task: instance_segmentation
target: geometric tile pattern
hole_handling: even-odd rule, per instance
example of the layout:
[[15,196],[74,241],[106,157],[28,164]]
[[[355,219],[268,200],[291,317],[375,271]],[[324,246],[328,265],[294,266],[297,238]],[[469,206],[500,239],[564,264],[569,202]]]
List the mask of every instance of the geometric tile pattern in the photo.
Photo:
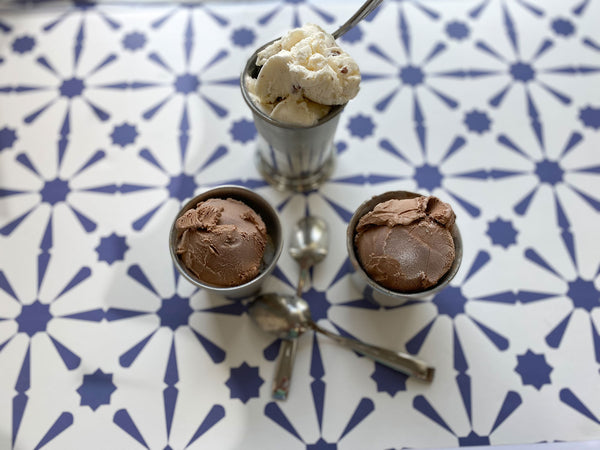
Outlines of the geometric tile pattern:
[[[600,3],[589,0],[390,0],[340,40],[357,61],[364,77],[359,95],[345,109],[336,135],[337,163],[332,178],[319,189],[305,194],[277,192],[260,177],[253,162],[257,133],[239,89],[239,72],[254,49],[292,27],[312,21],[333,32],[362,2],[283,0],[266,2],[149,3],[142,5],[83,2],[26,8],[5,4],[0,19],[0,416],[0,448],[304,448],[308,449],[453,447],[600,439],[600,242],[596,237],[600,222]],[[280,341],[255,329],[243,304],[196,289],[178,275],[169,258],[166,239],[174,214],[192,195],[219,184],[238,184],[257,191],[276,207],[287,230],[304,214],[319,214],[330,223],[332,240],[327,259],[312,270],[306,297],[319,324],[339,333],[420,356],[438,369],[432,386],[422,384],[313,334],[300,339],[292,389],[288,402],[273,402],[268,394]],[[438,196],[454,205],[464,242],[463,264],[450,286],[429,300],[383,308],[351,283],[351,265],[345,251],[345,227],[357,205],[372,195],[399,188]],[[299,268],[285,250],[264,289],[294,293]]]

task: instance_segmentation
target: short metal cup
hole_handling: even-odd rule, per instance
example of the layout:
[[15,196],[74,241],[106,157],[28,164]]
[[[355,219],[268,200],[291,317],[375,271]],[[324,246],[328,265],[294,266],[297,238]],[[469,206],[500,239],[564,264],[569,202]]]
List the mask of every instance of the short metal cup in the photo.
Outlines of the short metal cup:
[[461,235],[457,223],[452,226],[451,233],[455,247],[455,259],[447,273],[439,280],[437,284],[425,290],[413,292],[405,292],[393,291],[378,284],[365,272],[358,259],[354,242],[356,226],[360,218],[372,210],[378,204],[388,200],[414,198],[423,195],[417,193],[405,191],[389,191],[365,201],[356,210],[347,226],[346,241],[349,257],[354,269],[351,279],[359,291],[366,293],[366,297],[383,306],[398,306],[410,300],[428,300],[447,286],[457,273],[461,263],[463,251]]
[[[281,224],[277,213],[271,205],[260,195],[244,187],[231,185],[223,185],[206,191],[198,195],[185,204],[175,218],[171,227],[169,238],[169,248],[172,259],[178,271],[190,282],[196,286],[211,292],[233,299],[248,297],[258,292],[264,282],[276,266],[282,250],[283,242]],[[197,204],[210,198],[219,198],[224,199],[231,198],[243,202],[261,216],[267,230],[267,244],[259,275],[253,279],[239,286],[227,287],[221,287],[206,283],[199,279],[185,267],[176,253],[177,243],[179,235],[174,223],[187,211],[194,208]]]
[[330,176],[334,167],[336,153],[333,140],[344,105],[333,106],[328,114],[312,126],[300,126],[283,123],[273,119],[263,112],[252,100],[246,86],[246,80],[248,76],[254,78],[258,75],[259,69],[256,65],[257,54],[269,44],[269,43],[259,49],[250,57],[240,78],[242,96],[252,112],[255,126],[258,132],[255,160],[256,165],[263,178],[277,189],[303,192],[315,189],[325,182]]

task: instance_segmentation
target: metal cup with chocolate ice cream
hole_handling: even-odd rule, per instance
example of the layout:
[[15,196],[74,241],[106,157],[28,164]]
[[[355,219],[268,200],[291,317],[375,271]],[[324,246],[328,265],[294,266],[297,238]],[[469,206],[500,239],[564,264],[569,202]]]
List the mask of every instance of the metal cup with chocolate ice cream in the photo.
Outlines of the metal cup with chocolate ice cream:
[[191,282],[199,287],[234,298],[243,297],[257,292],[265,278],[275,267],[282,248],[281,226],[277,214],[268,202],[255,192],[239,186],[219,186],[197,196],[186,204],[177,216],[172,225],[170,237],[170,249],[172,258],[178,270]]
[[177,245],[176,253],[187,268],[197,277],[204,282],[222,287],[236,286],[247,282],[256,277],[259,272],[267,241],[266,227],[260,216],[243,202],[229,198],[211,198],[197,204],[195,208],[189,210],[177,219],[175,226],[180,234]]
[[450,205],[433,196],[424,196],[403,191],[394,191],[372,198],[359,207],[348,227],[348,247],[351,259],[356,269],[366,276],[368,284],[389,296],[406,297],[418,296],[424,293],[430,294],[444,287],[456,273],[462,257],[462,245],[458,228],[455,223],[456,216]]

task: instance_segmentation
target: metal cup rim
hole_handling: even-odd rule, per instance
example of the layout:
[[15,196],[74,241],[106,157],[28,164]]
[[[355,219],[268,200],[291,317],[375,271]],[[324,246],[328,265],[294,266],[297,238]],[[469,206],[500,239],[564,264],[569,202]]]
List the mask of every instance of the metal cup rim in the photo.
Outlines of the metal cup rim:
[[[176,215],[172,223],[169,235],[169,251],[175,267],[182,276],[195,286],[232,298],[246,297],[259,289],[261,285],[274,269],[280,257],[283,246],[282,227],[278,214],[266,199],[259,194],[245,187],[236,185],[220,185],[206,190],[195,196],[185,203]],[[191,273],[182,263],[176,253],[178,234],[175,226],[177,219],[187,211],[195,206],[200,202],[210,198],[231,198],[242,201],[257,212],[261,217],[267,227],[267,233],[272,243],[273,251],[270,261],[265,261],[265,266],[255,278],[241,285],[228,287],[218,286],[204,282]]]
[[428,195],[409,191],[399,190],[395,191],[389,191],[372,197],[366,200],[358,206],[347,226],[346,239],[347,252],[352,265],[356,272],[360,273],[368,285],[374,290],[388,297],[399,299],[424,299],[446,287],[455,276],[459,269],[462,261],[463,248],[462,239],[459,228],[456,221],[453,226],[451,232],[455,247],[455,258],[451,267],[434,286],[420,291],[411,291],[407,292],[391,290],[375,282],[365,271],[357,258],[354,242],[355,229],[357,224],[361,217],[370,211],[378,204],[385,201],[393,199],[413,198]]

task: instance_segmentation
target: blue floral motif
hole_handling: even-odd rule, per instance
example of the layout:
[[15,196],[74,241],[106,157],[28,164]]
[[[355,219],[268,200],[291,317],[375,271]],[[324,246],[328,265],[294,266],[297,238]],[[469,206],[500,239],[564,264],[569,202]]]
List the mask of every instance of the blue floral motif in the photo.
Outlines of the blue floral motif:
[[564,37],[568,37],[574,34],[575,30],[575,27],[571,21],[567,19],[563,18],[557,18],[553,20],[551,25],[554,32],[558,35]]
[[[129,413],[127,409],[120,409],[113,415],[113,423],[117,426],[129,436],[143,446],[149,448],[143,435],[140,431],[134,420]],[[187,441],[186,447],[190,446],[207,433],[221,421],[226,415],[225,410],[222,405],[216,404],[211,407],[204,419],[188,442]],[[172,448],[168,444],[165,450]]]
[[409,376],[407,376],[379,363],[375,363],[375,370],[371,376],[371,378],[377,383],[377,392],[386,392],[393,398],[398,392],[407,390],[406,382]]
[[[542,255],[532,248],[528,248],[524,251],[526,259],[537,266],[563,282],[567,286],[566,295],[570,300],[571,306],[557,323],[554,323],[545,336],[546,343],[552,348],[560,348],[575,310],[579,309],[591,316],[600,306],[600,290],[595,286],[594,282],[578,273],[574,280],[568,280],[547,261]],[[564,292],[524,292],[518,294],[522,301],[528,303],[548,300],[558,295],[564,295]],[[562,232],[561,237],[577,272],[579,272],[573,239],[570,232]],[[600,334],[594,322],[590,320],[590,324],[595,360],[600,363]]]
[[459,21],[451,21],[446,26],[446,32],[450,38],[461,41],[461,40],[467,39],[470,33],[470,30],[468,26],[465,22]]
[[138,135],[136,128],[136,126],[128,123],[124,123],[121,125],[115,126],[113,131],[110,136],[112,140],[113,144],[125,147],[130,144],[134,143]]
[[351,117],[349,121],[348,128],[353,136],[363,139],[372,135],[373,135],[375,124],[371,117],[359,114],[357,116]]
[[406,62],[401,60],[398,55],[392,55],[379,45],[372,44],[367,49],[384,64],[393,67],[398,75],[394,76],[387,73],[363,73],[363,81],[367,82],[398,78],[399,84],[378,99],[374,106],[377,111],[382,112],[389,111],[399,93],[405,87],[411,89],[412,118],[416,132],[422,148],[425,147],[426,123],[428,112],[424,111],[421,98],[424,88],[445,106],[450,109],[456,109],[459,105],[458,101],[447,92],[437,87],[435,81],[437,77],[445,75],[430,70],[429,66],[448,50],[448,46],[442,42],[435,42],[425,55],[414,55],[413,42],[418,36],[411,28],[406,14],[405,3],[413,4],[429,19],[434,21],[439,19],[439,13],[417,2],[399,1],[399,37]]
[[252,121],[245,119],[241,119],[234,122],[231,127],[230,132],[233,140],[238,142],[245,143],[255,139],[257,134],[257,132],[254,124]]
[[[590,395],[590,378],[600,363],[600,263],[591,231],[598,227],[600,169],[596,145],[600,126],[600,107],[592,94],[600,71],[600,43],[593,25],[594,1],[475,0],[471,2],[389,1],[339,39],[361,62],[362,91],[342,116],[335,145],[339,160],[331,180],[318,189],[303,193],[277,192],[249,168],[258,132],[239,93],[239,65],[275,31],[313,22],[332,32],[347,18],[347,7],[310,0],[285,0],[236,8],[218,3],[158,4],[132,11],[106,2],[76,1],[67,7],[46,9],[37,21],[37,8],[0,17],[0,162],[0,354],[7,368],[0,387],[7,395],[0,414],[7,418],[5,446],[12,448],[86,447],[80,415],[104,415],[112,421],[108,444],[115,448],[212,448],[223,434],[239,432],[236,410],[255,413],[257,440],[275,436],[282,446],[318,450],[383,447],[373,437],[385,432],[386,446],[422,447],[434,431],[441,446],[501,445],[527,422],[534,440],[549,440],[543,420],[533,420],[541,393],[549,414],[580,425],[576,436],[585,438],[600,425],[600,411]],[[348,338],[362,325],[376,332],[379,318],[398,314],[398,340],[388,343],[425,358],[444,347],[449,354],[434,361],[444,395],[369,359],[350,352],[365,369],[351,374],[361,389],[344,393],[332,378],[339,369],[321,353],[333,343],[318,334],[306,333],[303,358],[297,361],[292,395],[306,395],[302,420],[284,403],[270,401],[267,388],[281,341],[274,338],[249,361],[239,361],[218,329],[243,330],[248,319],[245,303],[219,297],[189,284],[170,263],[165,240],[174,213],[196,193],[221,184],[241,185],[265,195],[281,215],[283,229],[303,214],[325,215],[337,240],[325,264],[311,272],[311,286],[303,292],[314,318]],[[382,307],[373,288],[352,289],[353,266],[344,249],[345,228],[361,200],[381,192],[404,189],[438,196],[455,208],[466,248],[456,280],[427,300]],[[483,346],[501,374],[512,374],[514,390],[482,396],[476,356]],[[398,441],[396,430],[381,430],[376,420],[398,401],[404,402],[403,417],[424,429],[415,442]],[[148,379],[139,387],[154,390],[152,408],[143,411],[131,404],[126,380],[137,382],[140,374]],[[269,281],[274,289],[294,291],[298,272],[282,258]],[[507,317],[515,312],[536,315],[553,310],[517,340]],[[572,357],[573,332],[586,344],[576,357],[582,371],[557,375],[554,369]],[[528,277],[506,286],[494,275],[507,260]],[[188,415],[190,385],[203,390],[207,375],[212,395],[194,397],[194,411]],[[56,398],[75,399],[75,407],[49,401],[47,383],[55,377]],[[547,226],[539,241],[530,241],[542,214]],[[571,439],[574,433],[557,429],[551,439]],[[102,346],[105,333],[111,333],[110,346]],[[102,372],[108,362],[120,372]],[[144,371],[149,363],[159,372]]]
[[[23,349],[24,355],[19,361],[18,375],[14,388],[12,419],[12,442],[13,448],[18,437],[22,419],[26,412],[31,393],[32,381],[32,348],[37,348],[44,340],[56,350],[56,354],[68,370],[73,370],[81,365],[81,357],[65,338],[57,335],[49,325],[57,320],[66,319],[88,322],[100,322],[104,316],[102,309],[86,310],[79,309],[69,314],[61,315],[53,313],[51,307],[55,304],[59,305],[70,291],[77,290],[77,287],[89,280],[92,273],[89,267],[81,267],[71,278],[64,283],[62,289],[57,296],[49,301],[41,301],[39,297],[39,290],[46,276],[51,257],[47,252],[48,247],[43,240],[41,248],[42,252],[38,258],[37,271],[38,276],[36,286],[36,298],[33,302],[27,303],[21,298],[4,273],[0,269],[0,291],[20,307],[20,311],[10,315],[0,312],[0,324],[13,322],[17,326],[0,345],[0,353],[9,345],[15,341],[17,336],[26,336],[27,346]],[[73,416],[69,413],[63,413],[50,429],[44,439],[48,442],[57,436],[73,423]]]
[[[497,414],[494,422],[488,435],[481,435],[471,429],[468,434],[459,436],[451,427],[447,422],[454,419],[449,416],[446,420],[440,415],[424,395],[417,395],[413,401],[413,407],[422,414],[441,427],[456,437],[458,446],[490,445],[490,438],[493,434],[515,411],[523,403],[520,395],[514,391],[508,391]],[[469,403],[465,403],[467,415],[470,423],[472,422],[470,406],[470,393],[469,395]]]
[[[389,139],[383,139],[378,143],[381,149],[395,158],[397,164],[381,169],[382,173],[372,174],[369,180],[370,183],[385,183],[394,180],[399,181],[409,177],[403,174],[405,165],[412,166],[412,176],[420,191],[425,190],[433,194],[435,190],[441,189],[459,205],[463,208],[466,213],[473,217],[478,217],[481,213],[481,207],[466,198],[464,194],[448,186],[455,180],[469,180],[477,182],[485,181],[489,176],[487,171],[479,168],[467,167],[456,169],[446,170],[447,166],[452,164],[453,157],[463,151],[468,149],[466,138],[460,135],[455,136],[445,145],[441,156],[438,149],[432,149],[426,137],[426,132],[422,132],[419,144],[422,150],[424,162],[418,162],[409,157],[404,150],[400,149],[396,144]],[[436,162],[431,161],[432,150],[438,151],[438,158]],[[406,169],[409,174],[411,169]],[[389,170],[390,174],[383,171]]]
[[[332,443],[328,438],[327,440],[321,435],[317,441],[313,443],[306,442],[298,432],[277,403],[273,402],[267,404],[264,411],[266,416],[289,434],[306,445],[307,450],[326,450],[338,448],[336,444],[371,414],[374,410],[374,405],[373,401],[367,398],[362,398],[354,411],[345,428],[337,440]],[[319,415],[319,422],[322,422],[322,415]]]
[[[48,205],[54,209],[58,205],[66,203],[85,231],[90,232],[96,229],[97,223],[78,209],[70,200],[70,193],[75,192],[95,192],[103,195],[116,193],[117,189],[115,185],[94,186],[84,190],[71,188],[70,181],[57,177],[47,180],[42,180],[42,176],[26,153],[20,153],[14,158],[17,162],[36,178],[40,179],[41,186],[35,190],[39,195],[39,202],[19,216],[13,218],[0,229],[0,235],[11,235],[31,213],[44,205]],[[79,172],[82,172],[97,164],[104,159],[106,155],[104,151],[98,150],[81,166]],[[46,224],[42,246],[47,251],[53,246],[52,231],[52,215]],[[0,189],[0,193],[5,197],[11,197],[32,191],[24,191],[7,188],[9,189]],[[61,164],[65,149],[62,139],[59,143],[59,164]]]
[[539,391],[545,384],[551,384],[550,373],[552,372],[553,368],[547,363],[544,355],[534,353],[529,349],[525,354],[517,356],[518,364],[515,370],[520,376],[524,385],[532,385]]
[[[547,185],[551,186],[554,198],[556,223],[565,233],[571,235],[571,221],[575,218],[570,218],[561,199],[555,192],[558,187],[565,187],[578,196],[594,210],[600,211],[600,201],[595,198],[595,193],[568,183],[567,179],[578,179],[598,175],[598,171],[593,164],[566,169],[570,166],[562,161],[568,161],[569,155],[577,150],[581,151],[583,146],[583,135],[576,130],[565,139],[566,143],[558,145],[559,151],[557,156],[550,158],[548,154],[549,149],[544,145],[543,138],[540,150],[542,154],[541,158],[532,156],[522,148],[520,144],[515,142],[508,136],[501,134],[497,140],[502,146],[527,161],[533,170],[492,170],[489,175],[492,179],[509,181],[515,177],[530,173],[536,177],[536,184],[523,194],[513,207],[514,212],[520,215],[526,215],[542,186]],[[556,148],[556,143],[549,144]]]
[[[198,341],[215,363],[221,363],[225,358],[225,351],[214,343],[195,330],[190,323],[190,317],[196,310],[190,306],[189,298],[175,294],[163,297],[159,294],[140,265],[131,265],[127,271],[128,276],[135,282],[146,289],[152,296],[158,299],[161,306],[157,311],[151,310],[144,310],[128,309],[112,307],[107,310],[106,317],[109,322],[118,321],[146,315],[154,315],[159,319],[159,323],[145,337],[121,354],[119,361],[122,367],[130,367],[144,350],[148,347],[151,339],[160,328],[169,329],[171,333],[176,332],[181,326],[192,330]],[[223,313],[239,315],[244,311],[235,307]],[[173,282],[177,284],[181,279],[177,273]],[[172,364],[177,364],[175,359]]]
[[257,24],[261,26],[267,25],[278,18],[285,9],[291,10],[292,16],[292,21],[288,28],[297,28],[302,26],[306,21],[302,19],[303,5],[311,12],[319,17],[319,19],[327,24],[332,24],[336,18],[333,15],[313,4],[304,0],[285,0],[285,1],[278,3],[258,19]]
[[139,32],[132,32],[125,35],[122,42],[125,49],[132,51],[136,51],[141,49],[145,46],[147,42],[147,38],[143,33]]
[[473,110],[466,113],[464,121],[469,131],[475,132],[479,134],[483,134],[490,131],[492,121],[484,111],[477,110]]
[[253,45],[255,42],[256,36],[253,30],[249,28],[245,27],[241,27],[236,29],[232,33],[232,41],[234,45],[244,48]]
[[0,129],[0,152],[6,149],[12,148],[14,144],[17,140],[17,134],[15,129],[7,127],[3,127],[5,128]]
[[230,397],[240,399],[243,403],[247,403],[250,399],[259,397],[259,390],[261,385],[264,384],[264,380],[260,377],[259,372],[257,367],[251,367],[245,362],[237,368],[232,368],[230,371],[230,376],[225,384],[230,388]]
[[22,306],[21,312],[15,320],[18,325],[18,331],[26,334],[30,337],[32,337],[38,333],[42,333],[46,332],[48,324],[53,318],[49,311],[50,308],[48,304],[42,304],[38,299],[33,303]]
[[[142,230],[155,215],[167,204],[170,199],[174,199],[181,203],[195,195],[199,185],[196,179],[212,169],[212,165],[228,155],[229,150],[224,146],[219,146],[209,154],[204,162],[197,170],[195,175],[191,175],[184,166],[177,173],[173,174],[159,161],[151,150],[147,148],[141,149],[138,154],[141,161],[154,167],[164,174],[168,181],[165,183],[159,180],[158,184],[141,185],[126,183],[121,186],[120,191],[128,195],[134,195],[152,190],[165,190],[168,195],[157,204],[150,205],[146,211],[132,223],[133,230]],[[189,141],[186,135],[182,134],[180,141],[179,155],[183,161],[186,155]],[[186,131],[189,125],[186,114],[182,129]],[[238,180],[220,183],[221,184],[242,184]]]
[[600,107],[588,106],[580,110],[579,118],[585,126],[596,130],[600,129]]
[[35,46],[36,42],[34,38],[25,34],[24,36],[19,37],[14,40],[12,45],[12,49],[15,53],[24,54],[32,51]]
[[513,226],[511,222],[499,218],[494,221],[489,222],[487,234],[491,239],[493,244],[502,246],[503,248],[507,248],[511,245],[516,244],[516,239],[518,232]]
[[[167,438],[170,438],[180,391],[178,385],[180,378],[176,335],[181,332],[187,333],[200,345],[215,364],[221,363],[225,358],[225,351],[196,329],[190,318],[196,313],[211,314],[227,314],[231,316],[241,316],[246,308],[240,303],[234,303],[200,309],[196,304],[192,305],[190,298],[174,292],[166,296],[161,296],[140,265],[131,265],[127,271],[128,276],[139,286],[145,289],[150,295],[160,306],[156,309],[151,301],[146,302],[149,308],[142,309],[111,307],[106,311],[106,320],[110,323],[121,321],[136,320],[140,323],[146,322],[144,317],[156,317],[159,321],[149,332],[120,355],[119,364],[125,368],[131,367],[142,353],[154,352],[156,348],[152,341],[159,331],[167,333],[170,337],[170,346],[163,357],[167,360],[163,379],[165,386],[163,393],[163,402],[164,414],[167,427]],[[143,442],[143,437],[135,425],[134,420],[125,408],[115,413],[114,422],[128,434],[139,442]],[[214,405],[190,442],[195,441],[225,416],[225,411],[221,405]],[[177,271],[173,271],[173,292],[182,279]]]
[[101,261],[105,261],[110,265],[117,261],[122,261],[126,252],[129,248],[126,242],[126,236],[118,236],[115,232],[110,235],[101,238],[100,243],[95,249],[98,254],[98,259]]
[[81,398],[81,405],[87,405],[94,411],[98,409],[101,405],[110,404],[110,398],[113,392],[117,390],[117,388],[112,381],[113,375],[109,373],[105,373],[98,368],[94,373],[85,375],[83,377],[83,381],[81,385],[77,390]]

